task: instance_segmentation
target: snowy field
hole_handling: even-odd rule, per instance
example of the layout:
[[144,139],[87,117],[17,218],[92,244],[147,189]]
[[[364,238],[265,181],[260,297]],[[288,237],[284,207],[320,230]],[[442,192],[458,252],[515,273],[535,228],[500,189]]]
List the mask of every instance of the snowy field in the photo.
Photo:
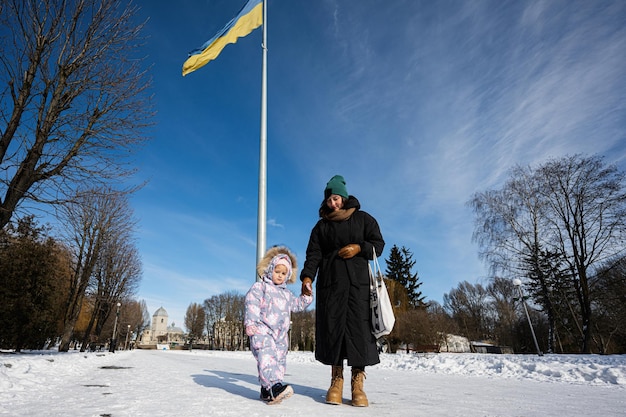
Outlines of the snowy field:
[[330,368],[315,361],[311,353],[291,352],[288,357],[287,382],[294,387],[295,395],[276,406],[269,406],[260,401],[255,362],[250,352],[188,351],[157,351],[135,350],[112,353],[48,352],[0,353],[0,416],[96,416],[100,417],[177,416],[182,417],[215,416],[435,416],[560,416],[626,416],[626,356],[566,355],[524,355],[432,354],[383,354],[379,365],[366,368],[365,390],[370,400],[370,407],[360,408],[349,406],[349,382],[344,388],[344,404],[334,406],[323,403],[330,380]]

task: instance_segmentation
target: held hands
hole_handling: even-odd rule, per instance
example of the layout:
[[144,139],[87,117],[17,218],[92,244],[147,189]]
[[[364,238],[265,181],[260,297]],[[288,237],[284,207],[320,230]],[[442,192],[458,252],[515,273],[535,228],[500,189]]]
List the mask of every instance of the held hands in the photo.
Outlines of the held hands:
[[348,244],[342,248],[338,251],[338,255],[344,259],[349,259],[353,257],[358,254],[361,250],[361,249],[360,245],[356,244]]
[[312,279],[308,277],[304,277],[306,278],[303,278],[302,283],[301,295],[311,296],[312,294]]

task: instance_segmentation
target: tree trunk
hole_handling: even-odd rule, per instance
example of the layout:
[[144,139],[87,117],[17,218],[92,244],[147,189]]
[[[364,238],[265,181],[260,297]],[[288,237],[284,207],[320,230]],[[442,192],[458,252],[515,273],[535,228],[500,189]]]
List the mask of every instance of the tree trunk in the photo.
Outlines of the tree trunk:
[[98,303],[97,301],[95,307],[94,305],[94,310],[91,315],[90,320],[86,329],[85,332],[82,342],[80,352],[84,352],[89,343],[93,327],[96,320],[96,313],[98,310]]
[[80,314],[85,293],[91,273],[92,268],[88,268],[89,272],[84,269],[82,271],[78,286],[76,288],[69,298],[68,307],[65,317],[64,324],[64,328],[60,345],[59,346],[59,352],[68,352],[74,329],[76,323]]

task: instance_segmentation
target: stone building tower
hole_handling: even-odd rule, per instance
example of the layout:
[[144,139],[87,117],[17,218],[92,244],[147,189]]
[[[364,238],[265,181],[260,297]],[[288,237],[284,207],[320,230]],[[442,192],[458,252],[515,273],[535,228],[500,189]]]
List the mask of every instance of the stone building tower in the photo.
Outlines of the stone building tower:
[[158,339],[161,336],[165,336],[167,341],[168,325],[168,315],[166,310],[161,306],[153,315],[152,320],[152,324],[151,328],[152,332],[151,338],[153,341]]

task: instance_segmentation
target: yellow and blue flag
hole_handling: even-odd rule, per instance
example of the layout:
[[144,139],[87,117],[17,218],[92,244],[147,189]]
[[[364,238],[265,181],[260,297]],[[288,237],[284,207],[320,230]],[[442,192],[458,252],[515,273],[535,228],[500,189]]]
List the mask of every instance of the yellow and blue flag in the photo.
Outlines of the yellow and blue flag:
[[183,63],[182,75],[184,76],[200,68],[217,57],[226,45],[232,43],[236,43],[238,38],[246,36],[263,23],[263,0],[248,0],[236,17],[227,23],[215,36],[205,43],[199,48],[195,49],[189,53],[189,58]]

